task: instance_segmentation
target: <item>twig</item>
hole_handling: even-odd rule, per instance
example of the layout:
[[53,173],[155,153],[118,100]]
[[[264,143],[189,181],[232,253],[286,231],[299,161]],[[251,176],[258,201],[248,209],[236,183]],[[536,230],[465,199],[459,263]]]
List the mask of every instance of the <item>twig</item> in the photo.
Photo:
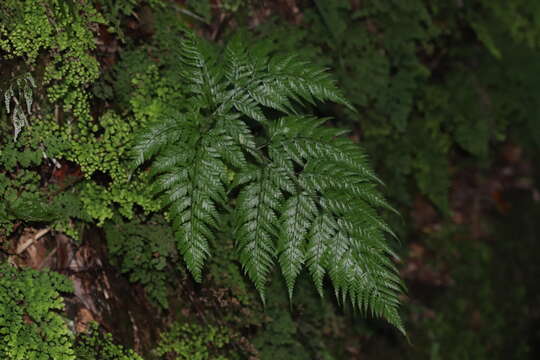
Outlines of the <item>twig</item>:
[[17,247],[16,254],[19,255],[23,252],[36,241],[46,234],[52,229],[48,227],[40,230],[32,237],[21,244]]

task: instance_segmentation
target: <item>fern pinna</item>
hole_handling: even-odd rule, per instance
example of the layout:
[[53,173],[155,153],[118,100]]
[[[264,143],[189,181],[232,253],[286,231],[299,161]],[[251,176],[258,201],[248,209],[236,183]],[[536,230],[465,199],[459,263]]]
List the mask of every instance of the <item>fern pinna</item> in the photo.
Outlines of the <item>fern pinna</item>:
[[324,276],[328,274],[340,302],[348,299],[357,309],[382,317],[403,331],[398,311],[400,295],[403,291],[403,284],[391,259],[394,255],[385,237],[391,230],[377,214],[377,207],[391,208],[377,190],[378,179],[371,169],[358,145],[343,136],[344,131],[322,125],[328,120],[299,114],[300,105],[328,100],[352,108],[325,71],[294,56],[269,56],[262,47],[246,47],[239,38],[233,39],[222,54],[217,54],[202,40],[188,32],[179,51],[181,81],[185,82],[187,111],[149,125],[138,137],[134,150],[136,167],[149,161],[156,187],[156,193],[168,208],[181,253],[193,277],[200,282],[204,262],[210,255],[210,244],[222,229],[227,214],[234,220],[233,233],[242,266],[264,300],[265,287],[275,262],[279,263],[291,297],[296,278],[306,265],[318,290],[322,296]]

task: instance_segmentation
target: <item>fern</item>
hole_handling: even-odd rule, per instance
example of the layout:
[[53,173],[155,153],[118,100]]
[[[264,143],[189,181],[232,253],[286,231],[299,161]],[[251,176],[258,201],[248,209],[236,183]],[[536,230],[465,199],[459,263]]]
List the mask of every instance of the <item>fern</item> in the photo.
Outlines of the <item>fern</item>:
[[241,263],[247,276],[253,281],[264,302],[265,287],[275,263],[279,264],[291,296],[299,274],[306,265],[321,296],[324,279],[328,274],[339,300],[348,300],[358,309],[384,318],[403,332],[403,327],[398,313],[399,297],[405,288],[390,257],[395,257],[384,235],[393,233],[376,211],[378,207],[392,208],[377,191],[376,185],[381,182],[373,172],[363,152],[338,129],[323,126],[326,120],[300,114],[302,105],[325,101],[340,103],[354,110],[325,71],[294,56],[268,55],[263,47],[245,47],[240,37],[232,39],[222,55],[191,33],[187,33],[180,49],[181,70],[188,111],[150,125],[139,134],[133,153],[135,166],[150,164],[156,194],[168,208],[176,236],[178,248],[195,280],[201,281],[204,263],[210,255],[210,248],[216,233],[224,228],[225,216],[232,215],[234,225],[232,230]]

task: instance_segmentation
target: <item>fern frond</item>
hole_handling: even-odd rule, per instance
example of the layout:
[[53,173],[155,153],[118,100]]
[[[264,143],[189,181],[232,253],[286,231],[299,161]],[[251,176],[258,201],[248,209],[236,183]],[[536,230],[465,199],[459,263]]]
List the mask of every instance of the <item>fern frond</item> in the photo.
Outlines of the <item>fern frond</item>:
[[262,110],[256,101],[247,94],[244,94],[236,100],[235,98],[232,104],[235,109],[249,118],[251,118],[260,122],[265,122],[266,118]]
[[250,59],[250,55],[247,49],[243,44],[241,36],[235,36],[228,44],[225,50],[225,67],[226,65],[225,77],[233,84],[241,86],[246,85],[255,73],[255,66]]
[[286,56],[275,56],[269,61],[268,68],[269,75],[266,84],[291,98],[300,98],[314,105],[316,101],[330,101],[344,105],[353,111],[356,111],[352,105],[337,87],[334,81],[326,70],[305,61],[300,60],[294,55]]
[[220,67],[216,65],[216,59],[211,52],[211,48],[193,33],[186,30],[186,37],[181,41],[180,57],[180,61],[184,64],[184,68],[181,72],[181,74],[188,84],[188,90],[195,95],[201,97],[206,105],[212,108],[216,106],[222,99],[224,95],[223,85],[220,81],[223,75]]
[[254,152],[256,151],[255,139],[251,131],[244,121],[241,120],[239,114],[234,114],[236,115],[231,115],[220,118],[216,126],[222,129],[227,135],[231,137],[235,144],[236,144],[242,149],[254,156],[258,155]]
[[173,119],[168,118],[150,125],[138,136],[133,152],[134,166],[149,165],[156,195],[168,209],[180,251],[189,270],[197,281],[201,281],[203,264],[210,255],[210,249],[226,218],[233,218],[233,231],[240,262],[265,302],[265,288],[275,264],[279,264],[291,299],[297,277],[305,265],[322,297],[324,277],[328,275],[340,302],[348,301],[360,311],[382,317],[403,331],[399,316],[399,297],[405,290],[392,259],[396,257],[384,234],[395,235],[378,213],[379,207],[394,211],[377,189],[382,182],[374,173],[363,151],[339,129],[323,126],[327,120],[296,114],[303,104],[329,100],[351,107],[326,71],[292,56],[268,56],[262,51],[252,51],[238,38],[230,42],[221,57],[191,33],[183,39],[181,51],[182,77],[187,89],[187,110]]
[[327,270],[330,259],[326,256],[329,242],[328,239],[333,239],[337,226],[333,217],[326,215],[328,214],[321,213],[313,222],[307,238],[306,261],[308,268],[317,289],[320,295],[323,296],[323,280]]
[[137,141],[132,150],[132,156],[133,164],[136,168],[141,165],[146,161],[150,159],[168,145],[178,142],[182,136],[182,124],[186,121],[185,116],[179,114],[177,118],[169,118],[162,120],[164,121],[145,128],[138,134]]
[[[181,144],[176,143],[168,148],[158,155],[153,163],[153,173],[157,174],[155,184],[157,193],[161,194],[163,204],[168,206],[178,242],[178,247],[184,259],[189,270],[197,281],[201,281],[203,265],[210,253],[209,242],[215,238],[215,234],[220,218],[217,207],[225,205],[226,201],[225,176],[227,169],[222,160],[223,148],[228,148],[231,142],[229,138],[211,132],[205,136],[192,138],[192,141]],[[150,146],[149,151],[154,149]]]
[[323,101],[330,100],[344,105],[354,110],[353,106],[348,102],[329,75],[322,69],[307,62],[301,61],[295,56],[277,56],[267,59],[260,59],[239,43],[239,38],[235,38],[226,49],[226,69],[225,76],[234,87],[227,94],[221,108],[226,108],[232,104],[237,110],[258,121],[264,121],[259,105],[288,114],[296,113],[291,99],[300,105],[305,101],[315,105],[316,101]]
[[274,238],[278,231],[277,222],[277,212],[283,197],[278,180],[279,175],[270,168],[256,169],[256,173],[253,177],[254,181],[243,188],[238,197],[235,214],[237,224],[235,234],[240,256],[240,260],[247,275],[253,281],[263,300],[265,299],[264,292],[266,283],[273,267],[276,250],[274,242]]
[[280,232],[278,240],[278,245],[279,261],[283,275],[285,278],[289,294],[291,300],[296,279],[302,269],[306,257],[305,242],[313,221],[318,212],[316,205],[312,198],[304,194],[298,194],[289,198],[285,203],[281,212],[280,227]]
[[302,164],[308,159],[317,159],[325,162],[338,164],[356,172],[363,181],[375,181],[382,184],[382,180],[379,179],[371,169],[366,157],[351,140],[344,138],[335,138],[343,133],[342,131],[335,129],[321,127],[321,120],[307,117],[293,116],[280,118],[270,130],[270,136],[274,141],[274,146],[278,147]]

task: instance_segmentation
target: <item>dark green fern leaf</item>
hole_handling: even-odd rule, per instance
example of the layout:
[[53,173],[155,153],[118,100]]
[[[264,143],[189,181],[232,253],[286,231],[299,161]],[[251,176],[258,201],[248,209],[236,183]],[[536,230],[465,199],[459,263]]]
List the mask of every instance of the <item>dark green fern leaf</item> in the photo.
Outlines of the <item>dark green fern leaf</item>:
[[306,194],[302,193],[291,197],[286,201],[281,212],[280,233],[278,240],[279,262],[288,287],[291,299],[295,281],[301,270],[305,261],[306,252],[305,247],[305,240],[309,231],[312,226],[312,222],[317,214],[317,209],[316,204],[313,199]]
[[148,164],[157,196],[168,210],[177,239],[178,248],[195,280],[201,281],[203,267],[219,231],[224,231],[225,218],[232,217],[232,231],[241,264],[264,300],[265,288],[275,264],[279,264],[291,298],[296,280],[303,268],[307,268],[321,297],[324,291],[324,278],[328,276],[340,301],[349,301],[357,310],[384,318],[403,332],[398,310],[404,287],[392,260],[395,256],[384,234],[394,234],[378,213],[378,207],[393,210],[376,188],[380,182],[359,146],[344,136],[344,131],[323,125],[328,120],[299,115],[302,104],[328,100],[351,107],[328,74],[323,70],[294,56],[267,55],[260,47],[254,50],[245,46],[240,37],[233,39],[221,55],[189,32],[182,43],[181,55],[183,87],[186,91],[186,111],[173,119],[163,119],[142,130],[134,147],[134,165]]
[[247,275],[254,283],[264,302],[264,289],[273,267],[276,250],[274,240],[278,230],[277,225],[277,212],[284,196],[279,186],[279,173],[269,167],[261,169],[256,169],[251,182],[243,188],[238,197],[234,216],[237,223],[235,234],[241,261]]

